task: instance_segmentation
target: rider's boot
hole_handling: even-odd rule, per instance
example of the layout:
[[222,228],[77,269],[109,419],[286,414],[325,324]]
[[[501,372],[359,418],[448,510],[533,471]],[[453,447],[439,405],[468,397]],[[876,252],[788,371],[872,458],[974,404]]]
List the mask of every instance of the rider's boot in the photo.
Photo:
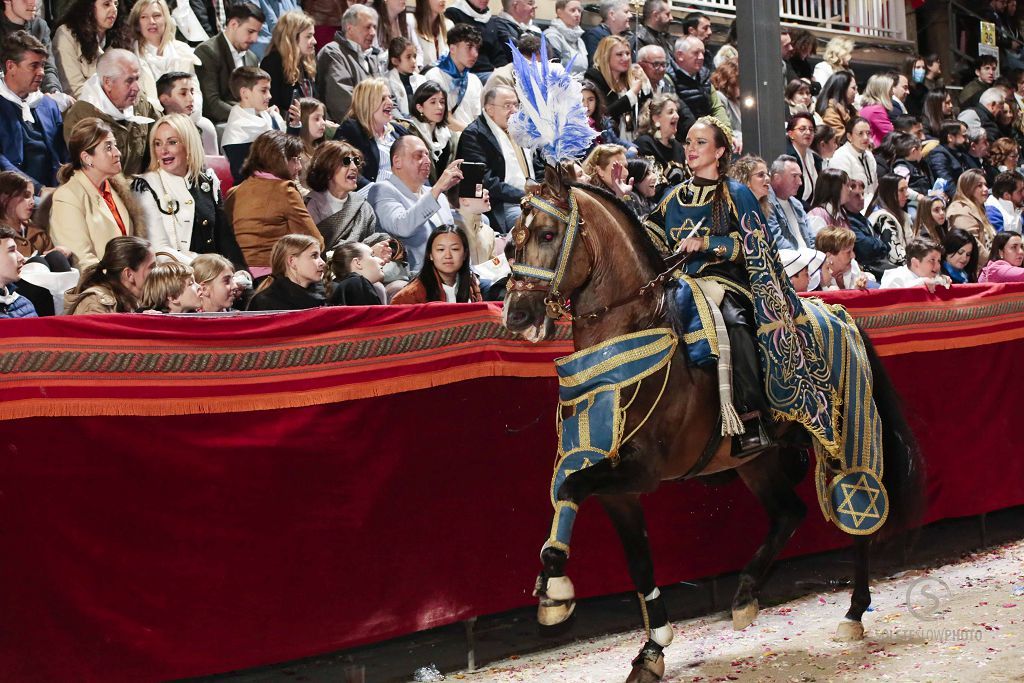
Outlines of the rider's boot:
[[744,433],[734,437],[733,456],[740,458],[749,457],[774,446],[769,408],[765,399],[752,323],[750,312],[737,304],[728,293],[723,301],[722,310],[731,344],[734,402],[745,428]]

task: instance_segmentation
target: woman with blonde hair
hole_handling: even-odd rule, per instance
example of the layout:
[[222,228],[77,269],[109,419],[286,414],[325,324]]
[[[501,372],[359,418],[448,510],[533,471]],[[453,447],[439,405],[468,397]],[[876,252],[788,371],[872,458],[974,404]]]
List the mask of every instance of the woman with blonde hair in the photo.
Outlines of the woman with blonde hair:
[[343,139],[355,147],[363,154],[364,164],[361,173],[359,186],[362,187],[376,180],[380,171],[390,171],[390,149],[395,140],[402,136],[409,134],[407,128],[392,122],[393,100],[386,80],[378,77],[366,79],[358,83],[353,90],[352,104],[349,116],[340,126],[336,137]]
[[325,306],[326,296],[322,282],[326,264],[322,258],[320,242],[308,235],[292,234],[281,237],[274,245],[271,256],[271,273],[258,287],[247,307],[248,311],[279,311],[302,310]]
[[619,138],[628,142],[633,141],[638,121],[638,113],[644,104],[653,95],[651,85],[641,66],[632,63],[630,46],[628,41],[621,36],[611,35],[601,40],[595,52],[591,68],[585,73],[585,78],[595,84],[604,98],[606,107],[606,113],[612,120]]
[[957,228],[965,230],[975,238],[978,244],[978,267],[983,268],[988,261],[996,231],[987,218],[985,203],[989,195],[989,190],[984,173],[979,169],[971,169],[964,172],[959,178],[955,195],[946,212],[949,229]]
[[822,61],[816,65],[813,74],[814,80],[823,86],[831,75],[835,72],[849,69],[855,43],[849,39],[837,37],[830,40],[826,45]]
[[83,269],[99,261],[108,242],[118,236],[145,235],[146,221],[127,184],[121,176],[121,156],[111,127],[99,119],[90,117],[80,120],[72,130],[68,141],[69,162],[60,168],[57,179],[62,183],[52,195],[52,205],[46,210],[45,203],[37,212],[41,229],[48,228],[54,244],[65,247],[77,257],[77,268]]
[[764,214],[769,215],[772,210],[769,200],[770,180],[770,174],[765,160],[758,156],[746,154],[731,165],[729,171],[729,176],[748,187],[756,198]]
[[316,71],[316,42],[313,19],[300,9],[282,13],[274,27],[270,43],[260,65],[271,77],[271,102],[278,107],[282,115],[286,117],[292,104],[296,99],[316,97],[315,83]]
[[[672,94],[659,94],[653,96],[645,105],[641,113],[636,142],[638,155],[642,157],[652,157],[666,177],[674,170],[681,172],[684,166],[684,152],[681,143],[676,139],[679,117],[679,106],[677,97]],[[675,182],[682,182],[681,175]]]
[[893,131],[893,125],[889,117],[893,107],[892,95],[894,84],[893,78],[887,74],[876,73],[870,77],[864,90],[858,115],[869,122],[874,147],[878,148],[887,134]]
[[182,114],[170,114],[159,119],[151,130],[149,139],[150,165],[146,172],[135,177],[131,186],[145,215],[150,237],[156,251],[169,253],[178,261],[188,264],[198,255],[211,252],[223,254],[243,268],[245,263],[232,230],[221,208],[220,182],[216,174],[205,166],[205,158],[199,133],[189,117]]
[[717,96],[728,116],[728,122],[733,132],[733,136],[739,147],[742,148],[739,67],[738,60],[726,60],[719,65],[711,75],[710,81],[716,93],[712,96]]
[[139,309],[145,311],[156,311],[164,313],[193,313],[200,309],[199,287],[195,281],[192,267],[173,261],[156,264],[147,277],[143,286]]
[[1001,172],[1014,171],[1018,171],[1019,153],[1019,144],[1011,138],[1005,137],[1001,137],[994,141],[989,148],[989,157],[988,162],[995,167]]
[[[132,51],[140,58],[140,81],[143,92],[157,111],[163,111],[157,92],[156,83],[162,75],[172,72],[183,72],[195,76],[195,66],[200,63],[189,44],[175,40],[177,27],[165,0],[140,0],[132,7],[128,20],[128,28],[132,36]],[[201,91],[196,81],[194,108],[198,113],[202,111]]]
[[448,51],[447,32],[455,25],[444,16],[445,0],[416,0],[414,12],[415,32],[414,38],[418,46],[419,57],[418,62],[426,69],[433,67]]

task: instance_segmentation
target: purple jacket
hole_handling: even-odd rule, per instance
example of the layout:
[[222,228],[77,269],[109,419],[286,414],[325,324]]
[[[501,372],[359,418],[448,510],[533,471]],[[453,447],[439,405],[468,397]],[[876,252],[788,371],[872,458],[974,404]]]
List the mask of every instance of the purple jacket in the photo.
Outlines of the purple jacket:
[[978,278],[978,283],[1024,282],[1024,268],[1013,266],[1004,260],[995,260],[987,262]]
[[858,115],[869,122],[874,146],[874,148],[878,148],[881,144],[886,134],[893,130],[893,125],[890,119],[887,111],[882,105],[876,104],[872,104],[866,106],[859,110]]

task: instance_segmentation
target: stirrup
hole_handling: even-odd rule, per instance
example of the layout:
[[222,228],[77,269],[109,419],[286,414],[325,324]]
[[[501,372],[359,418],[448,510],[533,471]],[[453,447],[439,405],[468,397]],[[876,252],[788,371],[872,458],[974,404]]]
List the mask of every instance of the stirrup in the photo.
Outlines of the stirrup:
[[753,411],[739,415],[745,429],[744,433],[734,437],[733,458],[746,458],[760,453],[774,446],[774,442],[764,424],[760,411]]

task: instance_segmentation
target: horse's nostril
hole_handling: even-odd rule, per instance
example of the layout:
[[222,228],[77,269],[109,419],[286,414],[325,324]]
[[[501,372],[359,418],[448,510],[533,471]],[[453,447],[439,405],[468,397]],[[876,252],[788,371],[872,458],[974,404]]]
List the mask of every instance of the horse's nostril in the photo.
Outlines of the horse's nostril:
[[508,322],[513,325],[520,325],[525,323],[528,319],[528,315],[525,311],[519,310],[511,310],[507,316]]

